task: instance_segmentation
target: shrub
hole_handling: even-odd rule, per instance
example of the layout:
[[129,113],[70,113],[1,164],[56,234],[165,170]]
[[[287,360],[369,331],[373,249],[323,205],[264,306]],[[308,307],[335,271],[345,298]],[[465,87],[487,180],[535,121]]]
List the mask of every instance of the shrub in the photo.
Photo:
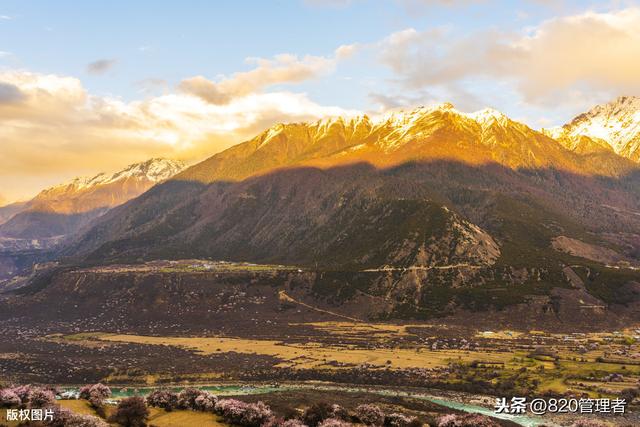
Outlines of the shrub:
[[178,407],[182,409],[190,409],[195,410],[195,401],[198,396],[200,396],[201,392],[199,389],[195,388],[188,387],[181,391],[178,395]]
[[80,388],[79,393],[79,397],[82,399],[88,400],[93,407],[97,408],[101,407],[104,400],[105,399],[110,397],[112,393],[109,387],[100,383],[92,385],[86,385]]
[[449,414],[439,418],[437,426],[440,427],[499,427],[499,425],[490,418],[479,414],[462,414],[458,415],[454,414]]
[[89,389],[89,397],[99,398],[97,399],[103,400],[110,397],[112,393],[109,387],[103,384],[99,383],[94,385]]
[[79,389],[79,398],[82,399],[88,400],[90,396],[89,394],[91,389],[92,385],[85,385]]
[[252,403],[247,403],[234,399],[222,399],[217,401],[214,408],[215,412],[222,416],[228,423],[249,427],[259,427],[273,417],[273,414],[269,407],[262,402]]
[[105,417],[106,415],[105,411],[103,407],[103,400],[111,396],[111,391],[109,387],[99,383],[90,387],[89,392],[88,391],[89,396],[88,400],[90,404],[96,411],[99,416]]
[[267,405],[260,401],[256,403],[247,404],[242,419],[241,425],[250,427],[254,427],[260,426],[273,415],[270,409]]
[[421,425],[416,417],[412,417],[408,416],[398,413],[393,413],[386,416],[384,420],[384,425],[388,427],[412,427],[417,425]]
[[331,418],[333,418],[347,421],[351,419],[347,410],[341,406],[337,404],[333,404],[331,408]]
[[55,404],[55,396],[53,392],[49,390],[41,388],[32,389],[29,395],[29,406],[32,408],[41,408]]
[[348,427],[353,425],[352,423],[345,421],[341,419],[333,418],[328,418],[320,423],[318,427]]
[[178,406],[178,395],[170,390],[162,389],[157,389],[150,393],[146,398],[147,405],[154,407],[158,407],[166,410],[167,411],[171,411]]
[[48,427],[65,427],[68,423],[68,422],[74,414],[74,413],[67,409],[64,409],[59,406],[56,406],[52,408],[53,410],[53,419],[47,421],[45,424]]
[[356,409],[356,414],[359,420],[363,423],[367,425],[381,425],[384,420],[384,414],[382,410],[377,406],[372,404],[361,404]]
[[122,400],[118,405],[114,414],[110,417],[110,421],[118,424],[124,427],[141,427],[146,425],[146,422],[149,416],[149,412],[147,407],[143,398],[135,396],[137,397],[130,397]]
[[302,416],[302,421],[310,427],[316,427],[323,421],[329,418],[332,418],[333,412],[333,406],[325,402],[319,402],[314,404],[305,410]]
[[213,412],[215,405],[217,401],[217,397],[214,395],[206,391],[201,391],[199,396],[195,398],[194,405],[194,409],[200,411]]
[[67,409],[61,408],[60,406],[56,406],[52,408],[53,410],[53,416],[52,420],[46,422],[45,425],[48,427],[63,427],[67,426],[72,418],[75,414],[71,411]]
[[0,389],[0,407],[7,408],[21,406],[22,402],[19,396],[11,389],[7,388],[8,389]]

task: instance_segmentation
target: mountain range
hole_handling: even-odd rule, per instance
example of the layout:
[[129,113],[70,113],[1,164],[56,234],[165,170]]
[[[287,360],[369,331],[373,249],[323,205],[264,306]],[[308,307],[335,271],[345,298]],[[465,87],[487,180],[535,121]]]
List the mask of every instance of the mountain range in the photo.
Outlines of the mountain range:
[[[136,263],[155,260],[200,258],[292,265],[315,272],[305,298],[328,298],[344,305],[357,293],[385,301],[384,316],[405,317],[442,315],[453,310],[486,310],[524,305],[526,310],[559,315],[576,322],[609,318],[599,308],[611,307],[619,318],[637,313],[640,302],[640,172],[637,147],[639,112],[637,98],[622,97],[610,104],[595,108],[560,128],[537,131],[490,108],[473,113],[462,113],[449,104],[388,114],[376,120],[366,116],[274,125],[254,138],[230,148],[184,170],[93,219],[72,236],[57,255],[65,265],[84,266]],[[74,192],[84,188],[84,182],[70,185]],[[73,213],[72,204],[64,203],[65,213]]]
[[[355,208],[354,201],[363,198],[359,203],[397,202],[396,198],[432,203],[438,199],[455,212],[463,208],[452,203],[455,193],[443,194],[443,189],[455,185],[470,190],[478,185],[475,181],[465,182],[465,175],[501,173],[484,187],[485,192],[499,186],[504,174],[521,182],[519,186],[532,187],[533,181],[562,177],[564,188],[530,188],[531,192],[545,193],[543,205],[556,208],[571,216],[586,217],[597,215],[604,205],[618,206],[622,210],[633,211],[639,207],[635,191],[625,192],[624,183],[633,178],[638,164],[609,150],[571,150],[563,143],[490,109],[468,114],[460,112],[449,103],[429,108],[421,108],[405,113],[393,113],[375,122],[365,116],[348,119],[336,118],[310,123],[277,124],[253,139],[233,147],[185,170],[164,184],[103,218],[96,226],[78,241],[77,250],[88,251],[120,242],[118,253],[123,256],[137,246],[137,241],[156,242],[150,251],[188,244],[192,256],[207,255],[234,247],[233,238],[242,241],[242,252],[247,253],[252,242],[259,239],[260,251],[277,258],[284,253],[282,248],[272,248],[280,236],[307,231],[317,236],[320,226],[327,226],[338,234],[339,215],[345,210],[356,209],[349,218],[362,215],[362,206]],[[431,178],[443,180],[444,175],[453,175],[436,186],[402,177],[408,183],[387,194],[387,186],[407,171],[421,168],[431,174],[439,164],[443,176]],[[578,197],[586,208],[582,213],[568,212],[561,204]],[[196,250],[200,239],[216,247]],[[300,208],[308,217],[304,227],[297,223],[301,218]],[[572,191],[572,183],[582,179],[582,187]],[[241,232],[238,228],[259,213]],[[309,237],[300,235],[301,242],[309,242]],[[294,179],[298,180],[295,191],[291,186]],[[524,197],[523,190],[510,189]],[[223,254],[233,257],[234,249]],[[594,202],[594,198],[602,198],[600,205]],[[324,245],[317,242],[314,252]],[[305,250],[295,249],[301,257]],[[615,179],[616,185],[604,184]],[[160,216],[148,214],[162,211]]]
[[340,117],[311,123],[277,124],[251,140],[233,147],[185,171],[177,179],[211,182],[221,179],[243,179],[256,173],[276,168],[296,165],[325,167],[362,161],[380,167],[400,164],[414,159],[451,159],[471,164],[497,163],[510,168],[530,168],[553,167],[578,173],[596,174],[613,176],[623,174],[634,168],[635,164],[626,161],[609,150],[582,152],[575,152],[544,133],[538,132],[490,108],[469,114],[458,111],[449,103],[433,107],[389,114],[376,121],[364,116],[347,119]]

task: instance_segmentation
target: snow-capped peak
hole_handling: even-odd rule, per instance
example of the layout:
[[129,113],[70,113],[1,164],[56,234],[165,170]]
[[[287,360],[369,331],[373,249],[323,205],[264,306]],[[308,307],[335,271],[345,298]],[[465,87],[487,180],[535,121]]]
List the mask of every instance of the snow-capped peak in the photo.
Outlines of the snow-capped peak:
[[144,162],[132,164],[121,171],[114,174],[108,179],[111,182],[130,177],[145,178],[153,182],[161,182],[180,172],[185,167],[183,163],[178,161],[161,158],[154,158]]
[[475,112],[463,114],[467,117],[481,124],[489,123],[494,122],[498,122],[504,124],[509,120],[506,115],[494,109],[490,108],[486,108]]
[[579,115],[563,127],[565,134],[572,137],[585,136],[606,141],[618,154],[637,160],[640,155],[640,97],[622,96],[611,102],[595,106],[587,112]]
[[605,104],[601,104],[596,106],[585,114],[590,117],[601,116],[605,116],[609,118],[625,116],[629,114],[633,114],[640,111],[640,97],[630,96],[621,96],[614,100]]
[[345,144],[349,144],[357,139],[371,137],[375,140],[375,144],[387,152],[398,150],[407,143],[420,138],[425,138],[445,125],[454,123],[473,132],[479,126],[483,132],[489,132],[481,137],[493,138],[490,129],[496,126],[503,128],[513,125],[519,128],[518,133],[523,131],[517,123],[512,121],[504,114],[492,108],[487,108],[471,113],[467,113],[457,110],[453,104],[447,102],[429,106],[422,106],[409,110],[394,110],[375,115],[370,119],[367,115],[351,116],[334,116],[321,119],[314,122],[308,122],[287,124],[279,123],[261,133],[254,141],[257,150],[267,147],[283,133],[295,138],[299,138],[301,129],[304,128],[306,137],[311,141],[315,142],[327,137],[337,136],[345,139]]
[[67,183],[58,185],[45,190],[41,194],[56,192],[62,190],[76,191],[98,186],[109,184],[129,178],[145,179],[155,183],[163,181],[183,170],[185,166],[182,162],[163,158],[154,158],[143,162],[131,164],[122,170],[112,174],[100,173],[92,177],[78,177]]
[[547,128],[543,128],[541,129],[541,133],[553,139],[558,139],[562,138],[565,134],[565,129],[561,126],[554,126],[556,127]]

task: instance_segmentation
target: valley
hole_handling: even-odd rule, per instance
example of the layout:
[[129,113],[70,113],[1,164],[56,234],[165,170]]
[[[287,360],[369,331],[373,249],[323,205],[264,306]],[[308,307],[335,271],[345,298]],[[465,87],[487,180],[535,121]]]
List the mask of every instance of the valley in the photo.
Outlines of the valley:
[[[466,407],[492,415],[495,396],[577,396],[595,398],[617,398],[636,386],[640,377],[640,329],[592,333],[547,333],[540,331],[484,330],[438,323],[408,324],[348,322],[341,320],[289,324],[284,328],[263,324],[261,337],[227,327],[225,335],[199,336],[136,335],[127,333],[86,332],[56,333],[3,326],[0,353],[0,372],[27,382],[30,376],[67,387],[88,382],[104,382],[114,389],[133,390],[143,394],[154,388],[190,384],[224,394],[225,386],[232,396],[242,390],[257,389],[259,399],[267,401],[295,390],[308,390],[310,401],[323,398],[321,393],[363,393],[413,397],[426,395],[436,403],[458,409]],[[569,415],[557,415],[522,425],[538,425],[544,422],[558,422],[562,425],[573,418]],[[634,423],[635,412],[631,406],[629,415],[614,421]],[[52,351],[59,355],[54,361],[47,357]],[[378,400],[370,395],[366,399],[371,402]],[[527,421],[506,417],[518,423]]]
[[[595,323],[579,325],[568,300],[558,305],[558,312],[538,313],[537,324],[543,324],[546,315],[556,326],[545,331],[533,329],[514,317],[524,309],[531,316],[531,303],[510,305],[492,313],[459,308],[455,314],[424,319],[385,320],[380,317],[394,303],[366,291],[342,291],[339,304],[334,298],[314,291],[320,273],[296,266],[188,259],[89,267],[58,273],[44,289],[24,287],[19,298],[4,295],[0,303],[3,307],[0,346],[0,373],[6,380],[24,383],[35,381],[69,386],[103,381],[113,387],[142,388],[189,384],[208,385],[241,384],[256,386],[278,383],[283,388],[316,384],[343,389],[386,389],[427,394],[455,405],[479,405],[491,413],[494,396],[524,396],[616,398],[635,388],[640,380],[640,323],[629,323],[625,316],[612,328],[613,313],[602,303],[600,323],[589,308],[582,308]],[[394,271],[351,272],[350,274],[399,274]],[[572,265],[572,272],[582,272],[578,265]],[[504,318],[513,318],[508,330]],[[629,418],[636,413],[631,405]],[[409,269],[403,274],[417,274]]]

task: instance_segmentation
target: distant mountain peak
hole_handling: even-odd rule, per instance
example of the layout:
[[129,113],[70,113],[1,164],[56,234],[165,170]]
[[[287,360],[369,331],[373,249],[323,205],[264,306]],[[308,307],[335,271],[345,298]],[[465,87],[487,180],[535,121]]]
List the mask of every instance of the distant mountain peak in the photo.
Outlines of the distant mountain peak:
[[93,187],[110,184],[124,179],[131,178],[145,179],[153,183],[161,182],[175,175],[186,167],[179,161],[163,158],[153,158],[142,162],[131,164],[119,171],[109,174],[102,172],[94,176],[77,177],[69,182],[57,185],[44,190],[43,193],[47,193],[63,189],[71,191],[75,191],[84,190]]
[[571,138],[585,137],[606,142],[618,154],[636,161],[640,161],[640,97],[630,96],[620,96],[613,101],[595,106],[588,111],[579,115],[559,129],[548,130],[558,138],[565,137]]
[[153,158],[143,162],[131,164],[121,171],[112,175],[112,179],[118,179],[122,177],[130,177],[134,176],[139,177],[144,177],[150,181],[155,182],[161,182],[180,172],[185,166],[182,162],[164,158]]
[[153,158],[142,162],[131,164],[121,170],[111,174],[102,173],[89,177],[78,177],[66,183],[43,190],[33,199],[23,205],[17,214],[0,226],[0,235],[19,238],[40,238],[56,236],[72,233],[92,219],[96,218],[108,210],[138,196],[156,184],[172,177],[184,169],[185,165],[178,161],[161,158]]

